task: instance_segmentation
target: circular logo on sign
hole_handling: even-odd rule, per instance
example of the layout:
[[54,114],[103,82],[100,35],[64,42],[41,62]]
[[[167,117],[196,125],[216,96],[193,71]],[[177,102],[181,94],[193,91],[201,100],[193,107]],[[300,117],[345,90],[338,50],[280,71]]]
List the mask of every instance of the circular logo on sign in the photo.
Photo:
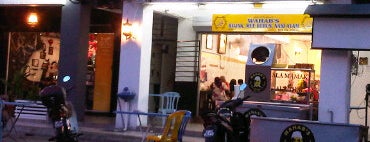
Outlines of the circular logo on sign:
[[262,111],[259,109],[253,108],[251,109],[250,109],[244,113],[245,122],[244,122],[246,125],[245,130],[247,137],[248,141],[249,140],[250,124],[250,118],[251,116],[266,117],[266,114]]
[[307,127],[303,125],[299,124],[295,124],[286,128],[281,135],[280,140],[280,142],[315,142],[315,139],[313,134],[311,130]]
[[266,76],[262,73],[257,72],[252,74],[251,75],[248,79],[248,85],[251,90],[256,93],[260,92],[264,90],[265,90],[265,89],[267,85],[267,81]]
[[219,28],[225,28],[225,27],[227,24],[226,18],[223,16],[219,16],[215,17],[215,20],[213,21],[214,27]]
[[250,119],[251,116],[266,117],[266,114],[262,111],[258,109],[253,108],[251,109],[250,109],[244,113],[244,117],[248,119]]

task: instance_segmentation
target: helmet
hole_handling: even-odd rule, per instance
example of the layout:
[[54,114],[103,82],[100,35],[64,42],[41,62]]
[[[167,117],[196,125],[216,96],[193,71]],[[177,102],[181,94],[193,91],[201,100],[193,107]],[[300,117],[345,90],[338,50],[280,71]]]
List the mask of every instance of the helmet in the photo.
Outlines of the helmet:
[[60,106],[60,104],[65,104],[65,95],[66,97],[65,89],[63,87],[56,85],[50,85],[52,86],[48,86],[42,89],[39,94],[43,105],[47,106],[46,107],[50,108],[54,106]]

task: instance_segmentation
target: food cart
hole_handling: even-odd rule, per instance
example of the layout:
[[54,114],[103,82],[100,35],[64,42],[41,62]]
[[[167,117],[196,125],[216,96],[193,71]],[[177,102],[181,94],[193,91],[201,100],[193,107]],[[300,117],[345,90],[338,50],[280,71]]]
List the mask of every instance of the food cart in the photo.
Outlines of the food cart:
[[[245,91],[245,94],[251,96],[249,101],[245,101],[243,105],[236,109],[247,117],[254,114],[262,114],[259,116],[298,119],[313,120],[315,109],[313,104],[310,90],[304,91],[305,88],[310,88],[311,81],[314,80],[314,73],[313,66],[311,65],[302,66],[301,64],[289,67],[284,66],[280,68],[273,68],[275,54],[276,44],[251,44],[246,66],[246,73],[245,79],[248,86]],[[305,85],[302,85],[302,81],[304,81]]]
[[[251,96],[249,101],[244,101],[242,105],[237,108],[236,111],[242,113],[249,123],[250,132],[249,135],[250,141],[266,142],[279,140],[282,141],[290,141],[294,140],[303,141],[359,141],[367,137],[367,128],[361,125],[355,125],[335,123],[323,123],[313,120],[317,120],[317,98],[314,97],[312,83],[314,75],[313,65],[307,64],[299,64],[282,68],[273,68],[275,44],[256,44],[251,46],[246,66],[246,82],[248,86],[245,90],[245,95]],[[347,135],[344,136],[338,136],[339,133]]]

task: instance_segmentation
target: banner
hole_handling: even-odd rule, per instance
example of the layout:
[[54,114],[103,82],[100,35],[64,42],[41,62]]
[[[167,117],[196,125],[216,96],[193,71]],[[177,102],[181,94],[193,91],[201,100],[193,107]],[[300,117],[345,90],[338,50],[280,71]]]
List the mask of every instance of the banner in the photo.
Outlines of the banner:
[[295,32],[312,33],[312,19],[309,15],[305,14],[214,14],[212,18],[212,31],[217,32]]

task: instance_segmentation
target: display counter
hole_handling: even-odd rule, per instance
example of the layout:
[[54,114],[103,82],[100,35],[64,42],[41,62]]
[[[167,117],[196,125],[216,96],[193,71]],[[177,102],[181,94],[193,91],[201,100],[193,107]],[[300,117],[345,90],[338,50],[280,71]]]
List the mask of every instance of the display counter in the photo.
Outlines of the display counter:
[[266,102],[248,101],[244,101],[242,105],[236,108],[236,111],[241,113],[247,118],[252,115],[266,117],[267,117],[288,118],[293,119],[312,120],[312,113],[313,109],[311,104],[296,104],[282,103]]
[[[311,69],[303,68],[271,68],[271,91],[270,96],[271,94],[270,101],[282,102],[299,103],[303,103],[307,104],[313,100],[317,100],[318,91],[315,86],[316,85],[315,76],[315,70]],[[298,63],[294,66],[300,67]]]
[[367,141],[367,128],[361,125],[348,124],[336,123],[324,123],[315,121],[299,120],[288,119],[280,118],[256,117],[252,116],[250,124],[250,141],[263,142],[289,141],[312,142],[329,142],[327,141],[336,142],[359,142],[365,140]]

